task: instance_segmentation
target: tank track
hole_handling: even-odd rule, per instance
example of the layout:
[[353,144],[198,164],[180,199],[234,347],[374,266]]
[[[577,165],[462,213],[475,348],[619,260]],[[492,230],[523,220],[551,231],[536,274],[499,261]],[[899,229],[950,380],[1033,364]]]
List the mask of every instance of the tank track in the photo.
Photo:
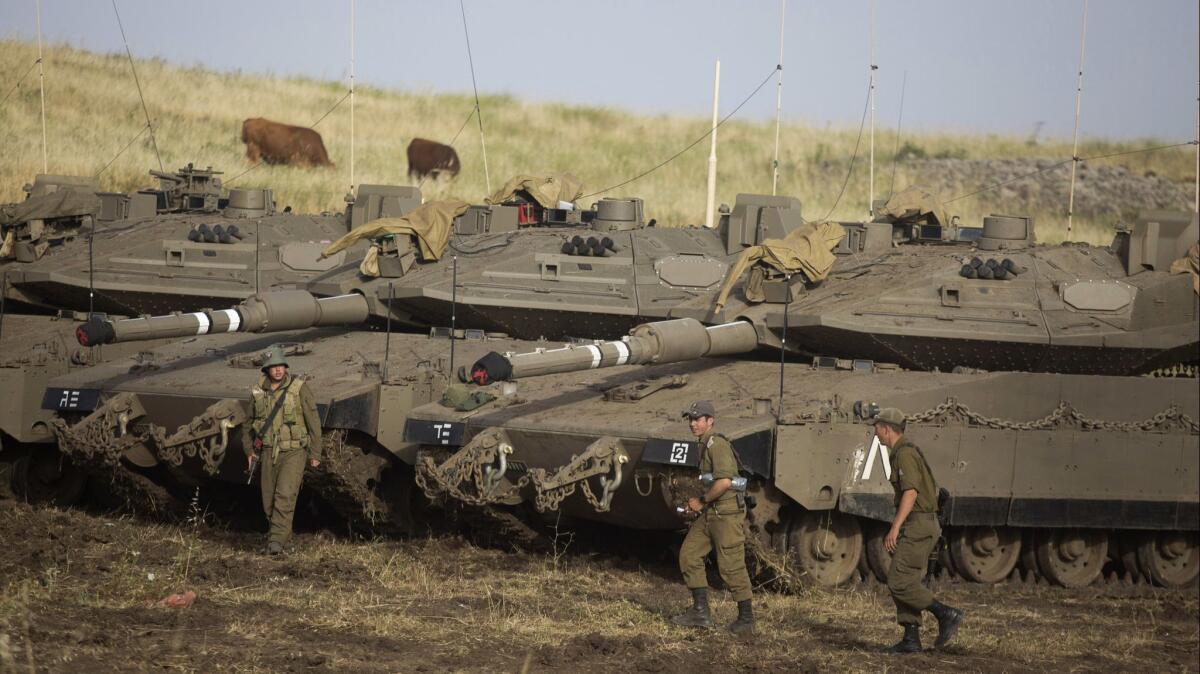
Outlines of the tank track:
[[319,470],[308,469],[303,486],[313,492],[342,519],[351,535],[374,536],[399,536],[413,534],[415,526],[411,504],[412,479],[399,474],[404,471],[397,461],[374,441],[342,430],[327,432],[323,440],[323,463]]

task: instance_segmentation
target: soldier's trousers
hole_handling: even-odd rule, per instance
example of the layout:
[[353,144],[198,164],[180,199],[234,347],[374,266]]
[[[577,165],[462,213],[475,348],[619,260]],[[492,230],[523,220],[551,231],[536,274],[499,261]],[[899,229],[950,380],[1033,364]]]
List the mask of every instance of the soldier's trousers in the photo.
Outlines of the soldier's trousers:
[[921,613],[933,603],[933,593],[921,582],[925,576],[930,555],[941,533],[935,513],[911,513],[902,526],[888,574],[887,585],[896,606],[897,622],[902,625],[910,624],[919,625],[921,621]]
[[708,584],[705,568],[705,559],[711,550],[716,549],[718,567],[721,577],[737,601],[748,600],[752,598],[751,585],[745,563],[745,551],[744,510],[721,515],[711,505],[692,523],[680,549],[679,562],[686,586],[690,589],[706,588]]
[[280,450],[277,457],[272,461],[272,449],[264,447],[262,453],[262,463],[261,483],[263,508],[269,522],[269,542],[287,543],[292,534],[292,524],[298,492],[302,481],[307,460],[307,451],[303,449],[287,450]]

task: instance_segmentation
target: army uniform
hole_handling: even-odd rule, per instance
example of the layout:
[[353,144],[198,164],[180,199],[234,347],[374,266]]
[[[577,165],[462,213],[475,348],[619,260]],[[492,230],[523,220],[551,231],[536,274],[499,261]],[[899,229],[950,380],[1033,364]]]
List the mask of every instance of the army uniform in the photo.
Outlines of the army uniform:
[[951,639],[963,618],[962,611],[938,602],[929,588],[922,583],[930,557],[942,532],[937,518],[939,489],[928,463],[920,449],[903,435],[904,415],[898,409],[888,408],[880,411],[874,419],[877,435],[881,433],[880,421],[892,433],[900,433],[892,440],[891,471],[889,479],[895,494],[895,505],[899,511],[903,495],[910,490],[917,493],[912,508],[899,527],[888,575],[887,585],[896,607],[897,622],[905,629],[903,639],[887,650],[893,653],[909,653],[922,651],[919,633],[922,611],[930,611],[938,620],[939,632],[934,646],[940,648]]
[[[303,378],[288,373],[273,391],[267,370],[271,365],[285,364],[281,350],[272,350],[263,369],[264,375],[251,390],[250,405],[253,417],[243,427],[243,446],[247,452],[258,453],[261,466],[261,488],[263,508],[269,522],[268,549],[276,552],[290,539],[295,506],[306,464],[311,460],[321,460],[321,428],[313,394]],[[284,401],[268,427],[262,427],[282,395]],[[257,452],[253,449],[255,439],[262,443]]]
[[[706,504],[703,512],[691,524],[680,550],[679,563],[688,589],[707,588],[707,579],[704,560],[715,546],[720,576],[737,601],[751,600],[751,585],[745,565],[745,508],[739,505],[734,489],[728,489],[713,503]],[[731,479],[737,476],[737,466],[732,447],[726,439],[711,432],[700,437],[701,455],[699,469],[701,473],[712,473],[714,480]]]
[[895,492],[895,505],[899,508],[901,496],[905,490],[916,490],[917,498],[912,510],[901,527],[888,576],[888,587],[897,608],[897,622],[901,625],[920,624],[922,611],[928,609],[933,602],[933,593],[922,584],[929,558],[942,532],[937,519],[937,498],[938,488],[930,470],[916,446],[902,435],[893,450],[890,482]]

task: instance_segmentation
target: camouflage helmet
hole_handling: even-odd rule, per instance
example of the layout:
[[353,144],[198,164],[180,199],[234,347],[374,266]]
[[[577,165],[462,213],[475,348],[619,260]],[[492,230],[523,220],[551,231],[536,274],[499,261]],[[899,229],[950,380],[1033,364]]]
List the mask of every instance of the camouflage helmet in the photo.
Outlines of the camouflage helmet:
[[273,345],[263,353],[263,361],[261,369],[265,374],[270,367],[278,365],[288,366],[283,347],[279,345]]
[[884,408],[877,413],[871,420],[872,423],[881,422],[887,423],[897,427],[902,427],[905,422],[905,416],[898,408]]

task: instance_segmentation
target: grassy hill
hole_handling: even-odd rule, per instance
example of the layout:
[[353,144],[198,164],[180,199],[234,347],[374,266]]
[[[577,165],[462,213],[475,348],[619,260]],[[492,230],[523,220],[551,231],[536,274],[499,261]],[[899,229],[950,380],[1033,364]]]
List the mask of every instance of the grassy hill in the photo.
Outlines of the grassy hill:
[[[605,107],[526,103],[509,96],[485,96],[481,102],[487,134],[487,154],[493,190],[512,174],[569,171],[583,179],[587,193],[620,183],[676,153],[704,133],[709,122],[701,116],[638,115]],[[345,83],[208,71],[142,59],[137,67],[166,170],[191,162],[225,171],[226,182],[249,167],[239,136],[243,118],[260,116],[304,126],[315,122],[346,94]],[[146,123],[125,55],[99,54],[61,46],[47,48],[45,66],[49,173],[95,175],[135,137]],[[474,107],[468,95],[419,93],[360,86],[356,98],[355,183],[407,184],[405,148],[414,136],[449,142]],[[903,133],[894,184],[933,183],[953,198],[994,182],[984,175],[994,161],[1007,160],[1002,180],[1037,169],[1033,158],[1058,161],[1071,156],[1070,141],[1034,142],[1016,136]],[[845,194],[837,201],[858,136],[858,127],[818,128],[792,121],[782,131],[780,193],[801,197],[806,218],[863,219],[867,206],[866,137]],[[1132,154],[1086,164],[1093,174],[1127,180],[1126,189],[1097,189],[1077,198],[1076,223],[1085,238],[1107,242],[1112,222],[1140,206],[1190,208],[1195,161],[1192,147],[1159,152]],[[0,108],[0,202],[21,199],[20,187],[41,171],[41,135],[36,67],[14,91],[12,87],[37,59],[32,43],[0,40],[0,95],[13,92]],[[302,211],[340,210],[350,182],[349,107],[347,101],[318,125],[336,169],[314,169],[262,166],[231,182],[235,186],[271,186],[281,202]],[[699,223],[703,218],[708,144],[704,141],[669,165],[609,196],[643,196],[649,214],[665,224]],[[1038,218],[1041,238],[1051,241],[1061,238],[1069,164],[1026,180],[1020,189],[1007,188],[952,202],[949,209],[971,224],[990,212],[1029,213]],[[731,203],[738,192],[770,193],[774,123],[732,120],[719,130],[718,202]],[[455,143],[464,171],[453,183],[423,186],[427,198],[451,195],[478,202],[486,192],[477,127],[472,120]],[[158,166],[148,134],[143,134],[99,176],[104,190],[125,191],[153,184],[146,171]],[[896,136],[891,129],[876,132],[876,195],[888,193]],[[1148,139],[1134,142],[1086,142],[1080,149],[1081,156],[1116,153],[1173,141]],[[1116,194],[1126,197],[1120,207],[1100,203]]]

